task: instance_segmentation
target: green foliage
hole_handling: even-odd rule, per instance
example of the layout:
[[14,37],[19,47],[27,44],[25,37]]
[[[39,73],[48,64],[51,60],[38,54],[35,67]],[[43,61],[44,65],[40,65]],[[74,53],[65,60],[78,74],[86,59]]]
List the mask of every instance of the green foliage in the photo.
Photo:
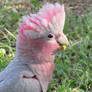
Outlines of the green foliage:
[[[82,16],[73,16],[71,11],[67,11],[65,27],[64,28],[64,32],[67,36],[69,39],[70,44],[66,51],[61,52],[61,51],[56,55],[55,64],[55,68],[53,78],[49,86],[48,91],[49,92],[92,92],[92,70],[92,36],[92,17],[86,13]],[[18,9],[17,12],[14,12],[11,8],[11,10],[2,8],[4,9],[0,9],[0,71],[2,71],[8,64],[14,56],[15,50],[16,37],[17,33],[16,31],[18,27],[18,22],[21,21],[23,15],[25,15],[26,11],[27,10]],[[32,2],[35,7],[35,11],[32,10],[32,12],[34,12],[40,8],[41,6],[39,3],[34,0]]]
[[6,49],[0,49],[0,57],[4,57],[5,53],[6,53],[5,50]]

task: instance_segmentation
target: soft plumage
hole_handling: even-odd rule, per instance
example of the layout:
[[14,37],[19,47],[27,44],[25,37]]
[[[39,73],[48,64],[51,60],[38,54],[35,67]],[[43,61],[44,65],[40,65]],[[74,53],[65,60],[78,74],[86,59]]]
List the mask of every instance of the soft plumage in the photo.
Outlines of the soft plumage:
[[37,14],[32,14],[29,16],[24,16],[22,21],[19,25],[18,34],[18,40],[16,46],[16,53],[15,57],[10,63],[5,70],[0,73],[0,92],[46,92],[48,85],[52,77],[54,66],[54,62],[55,52],[61,47],[59,46],[63,44],[67,45],[69,44],[66,36],[64,35],[63,30],[64,25],[65,17],[64,5],[60,6],[61,5],[57,3],[53,4],[50,4],[48,3],[42,7]]

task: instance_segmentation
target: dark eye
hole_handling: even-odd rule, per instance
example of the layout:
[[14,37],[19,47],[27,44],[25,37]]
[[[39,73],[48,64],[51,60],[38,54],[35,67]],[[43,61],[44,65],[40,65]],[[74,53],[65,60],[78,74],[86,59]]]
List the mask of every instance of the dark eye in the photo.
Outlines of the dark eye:
[[49,38],[53,38],[53,34],[49,34],[48,37]]

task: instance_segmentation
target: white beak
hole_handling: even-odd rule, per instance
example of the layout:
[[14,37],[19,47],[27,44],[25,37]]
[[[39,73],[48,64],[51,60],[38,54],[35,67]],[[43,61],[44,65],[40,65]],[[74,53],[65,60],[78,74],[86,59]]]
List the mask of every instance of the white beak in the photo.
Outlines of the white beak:
[[62,45],[67,45],[68,47],[69,43],[69,42],[65,34],[62,35],[62,36],[57,39],[58,43]]

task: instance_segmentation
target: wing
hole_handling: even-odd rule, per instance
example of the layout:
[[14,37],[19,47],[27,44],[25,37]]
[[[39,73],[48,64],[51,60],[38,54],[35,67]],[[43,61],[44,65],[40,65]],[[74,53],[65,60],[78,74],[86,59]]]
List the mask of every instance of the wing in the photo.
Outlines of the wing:
[[34,75],[32,73],[29,72],[23,73],[22,74],[18,73],[7,74],[10,76],[5,76],[7,77],[3,79],[5,80],[1,80],[0,83],[0,92],[41,92],[41,88],[39,80],[37,78],[33,77]]
[[15,80],[17,81],[13,80],[9,80],[9,81],[5,83],[5,81],[2,81],[0,84],[0,92],[41,92],[41,88],[38,80],[31,78],[33,79],[25,79]]
[[38,79],[34,77],[33,78],[34,74],[28,69],[29,68],[24,65],[19,66],[16,66],[16,68],[14,64],[14,67],[12,64],[12,67],[7,68],[2,72],[0,74],[0,92],[41,92],[41,87]]

